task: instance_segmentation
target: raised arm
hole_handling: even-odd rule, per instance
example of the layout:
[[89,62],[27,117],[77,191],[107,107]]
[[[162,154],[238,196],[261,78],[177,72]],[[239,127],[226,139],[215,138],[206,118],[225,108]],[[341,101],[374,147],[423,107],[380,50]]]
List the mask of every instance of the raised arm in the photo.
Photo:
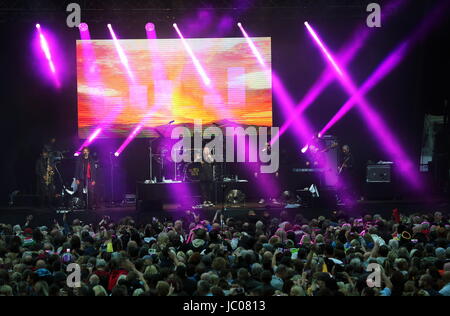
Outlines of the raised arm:
[[377,258],[378,256],[380,245],[378,241],[376,241],[370,255],[371,258]]

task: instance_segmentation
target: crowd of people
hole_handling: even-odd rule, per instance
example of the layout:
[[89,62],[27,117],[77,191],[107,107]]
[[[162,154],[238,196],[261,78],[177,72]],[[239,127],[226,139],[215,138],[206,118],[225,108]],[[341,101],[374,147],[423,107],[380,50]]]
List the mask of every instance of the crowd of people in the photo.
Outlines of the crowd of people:
[[213,220],[209,221],[192,212],[187,212],[175,220],[154,218],[150,223],[137,223],[129,217],[115,223],[107,216],[98,223],[88,224],[65,214],[60,224],[56,220],[47,227],[35,227],[32,216],[27,217],[23,226],[0,224],[0,296],[224,296],[233,297],[256,296],[450,296],[450,229],[449,218],[439,212],[405,216],[394,210],[388,218],[377,215],[352,218],[336,211],[330,218],[320,217],[308,221],[299,214],[292,219],[286,211],[274,217],[267,213],[259,217],[252,211],[242,218],[227,217],[218,210]]

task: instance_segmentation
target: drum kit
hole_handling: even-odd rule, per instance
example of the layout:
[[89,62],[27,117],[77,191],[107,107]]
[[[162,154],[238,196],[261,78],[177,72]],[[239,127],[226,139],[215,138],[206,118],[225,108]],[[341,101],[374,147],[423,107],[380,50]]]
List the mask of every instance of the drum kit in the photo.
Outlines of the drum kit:
[[[152,153],[151,156],[152,161],[156,163],[159,169],[157,173],[160,179],[157,179],[163,181],[168,178],[172,177],[174,181],[191,182],[200,181],[200,172],[201,166],[200,162],[192,162],[193,160],[192,158],[190,162],[174,162],[172,158],[172,151],[169,146],[166,144],[158,147],[155,154]],[[179,152],[180,156],[187,152],[191,153],[191,158],[194,151],[193,149],[185,149],[181,148]],[[156,179],[151,168],[151,179]]]
[[[150,175],[150,182],[156,183],[156,182],[160,181],[164,182],[166,179],[170,179],[174,181],[191,182],[200,180],[200,175],[201,165],[199,161],[201,157],[202,150],[182,147],[179,150],[178,154],[181,156],[188,153],[190,157],[189,161],[178,162],[174,162],[172,158],[172,145],[174,145],[174,140],[169,139],[168,133],[170,132],[170,126],[176,121],[171,121],[166,125],[152,129],[158,137],[150,139],[149,149]],[[222,175],[225,168],[222,164],[218,169]],[[223,128],[225,125],[212,124],[219,128]],[[154,172],[154,162],[158,169]],[[211,152],[214,156],[214,147]],[[154,142],[156,146],[152,146]]]

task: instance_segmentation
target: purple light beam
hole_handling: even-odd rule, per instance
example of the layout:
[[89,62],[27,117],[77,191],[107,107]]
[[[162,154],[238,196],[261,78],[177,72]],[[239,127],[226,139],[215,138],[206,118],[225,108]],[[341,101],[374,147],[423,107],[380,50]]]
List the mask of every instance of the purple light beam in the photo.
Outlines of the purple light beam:
[[254,43],[248,35],[246,31],[244,29],[241,23],[237,23],[237,24],[245,38],[246,38],[247,42],[258,61],[265,69],[266,67],[265,63],[260,53],[256,47]]
[[[335,80],[335,77],[333,71],[327,67],[319,78],[306,94],[296,107],[295,111],[292,113],[282,126],[277,137],[281,137],[305,110],[309,108],[323,91],[329,84]],[[373,32],[365,25],[358,28],[347,43],[340,51],[338,56],[343,66],[346,66],[364,46],[365,42],[369,39],[369,34],[370,36]],[[385,6],[383,13],[383,20],[385,21],[399,10],[407,1],[405,0],[394,0]]]
[[[365,95],[371,90],[383,79],[399,65],[410,50],[422,40],[425,36],[440,19],[448,7],[448,3],[443,2],[443,4],[436,7],[434,9],[421,23],[405,41],[398,45],[394,51],[381,63],[375,71],[364,83],[358,91],[357,95]],[[321,132],[322,135],[335,125],[339,121],[357,104],[357,98],[353,97],[347,101],[333,117],[323,128]]]
[[87,147],[94,142],[95,139],[99,136],[103,129],[104,128],[97,128],[91,135],[82,145],[74,155],[74,156],[78,157],[83,149],[83,148]]
[[107,25],[114,42],[114,44],[118,53],[119,57],[127,72],[129,77],[133,83],[135,81],[134,76],[130,68],[128,60],[113,29],[111,24]]
[[417,173],[412,170],[413,164],[403,151],[400,145],[390,130],[383,122],[377,113],[373,109],[373,108],[358,91],[358,90],[348,74],[342,68],[336,61],[324,44],[318,35],[309,24],[308,22],[304,22],[310,34],[320,48],[324,56],[330,63],[333,67],[338,75],[339,80],[349,95],[355,98],[357,103],[361,105],[362,115],[365,120],[372,131],[384,148],[387,154],[391,156],[398,166],[400,171],[403,175],[415,189],[419,189],[421,186]]
[[40,46],[44,54],[49,66],[51,72],[58,88],[61,86],[57,77],[57,72],[53,61],[52,56],[48,42],[43,32],[40,24],[36,24],[36,27],[38,31],[39,37]]
[[211,81],[207,75],[203,67],[198,60],[181,32],[176,23],[174,23],[173,26],[177,32],[186,50],[190,56],[195,66],[203,81],[206,86],[210,86],[211,82]]
[[120,156],[123,151],[140,132],[142,130],[143,126],[142,124],[139,124],[127,138],[126,140],[115,153],[116,158],[117,157]]

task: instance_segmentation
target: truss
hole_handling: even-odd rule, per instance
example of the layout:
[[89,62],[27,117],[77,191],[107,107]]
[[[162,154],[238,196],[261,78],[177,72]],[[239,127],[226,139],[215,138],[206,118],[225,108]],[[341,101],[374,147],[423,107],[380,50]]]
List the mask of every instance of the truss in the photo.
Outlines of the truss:
[[[90,22],[108,22],[113,19],[122,23],[126,23],[144,16],[149,17],[156,22],[170,22],[198,10],[210,10],[216,14],[227,14],[231,16],[242,16],[248,21],[255,21],[263,23],[269,20],[283,20],[296,19],[303,15],[309,16],[338,17],[359,17],[366,14],[366,5],[374,0],[207,0],[99,0],[0,0],[0,23],[8,23],[20,21],[33,21],[38,17],[43,20],[51,21],[65,19],[67,5],[72,2],[77,3],[81,6],[83,19]],[[377,0],[381,2],[386,0]]]
[[125,10],[135,11],[138,10],[178,10],[203,9],[218,9],[237,10],[241,9],[282,8],[322,9],[337,8],[364,8],[372,1],[360,0],[207,0],[105,0],[35,0],[31,1],[27,0],[0,0],[0,11],[4,12],[8,12],[20,11],[25,12],[48,11],[64,11],[68,4],[73,2],[80,4],[83,10],[102,11]]

